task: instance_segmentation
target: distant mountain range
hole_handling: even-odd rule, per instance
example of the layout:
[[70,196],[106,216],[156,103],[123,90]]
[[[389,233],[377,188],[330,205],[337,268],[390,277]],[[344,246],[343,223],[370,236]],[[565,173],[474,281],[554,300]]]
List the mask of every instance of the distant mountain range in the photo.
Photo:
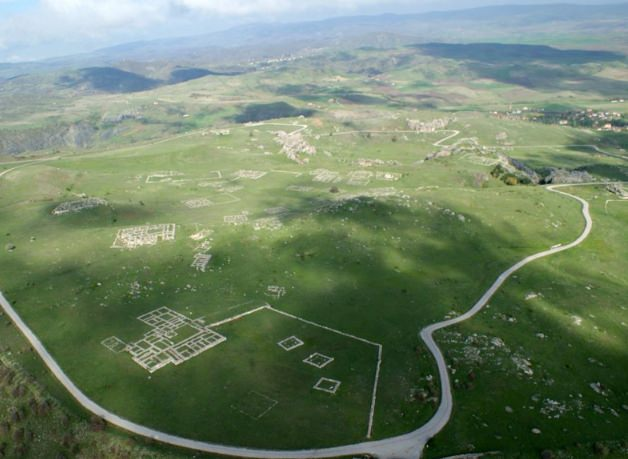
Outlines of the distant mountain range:
[[20,74],[55,68],[73,68],[126,65],[130,62],[172,62],[185,67],[232,66],[258,60],[330,46],[389,46],[397,44],[423,43],[436,41],[458,43],[488,41],[535,43],[559,42],[565,37],[584,34],[593,41],[603,42],[606,48],[622,49],[628,45],[628,3],[595,6],[563,4],[506,6],[494,6],[462,10],[403,15],[389,14],[374,16],[341,17],[317,21],[296,23],[251,24],[204,35],[127,43],[94,51],[90,53],[23,64],[0,64],[0,78],[6,79]]

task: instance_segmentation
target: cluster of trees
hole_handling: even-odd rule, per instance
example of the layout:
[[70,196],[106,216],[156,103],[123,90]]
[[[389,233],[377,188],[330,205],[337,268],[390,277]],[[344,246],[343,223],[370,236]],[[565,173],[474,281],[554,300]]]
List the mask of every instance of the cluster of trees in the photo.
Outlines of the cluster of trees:
[[529,178],[522,174],[516,174],[507,170],[500,164],[497,164],[493,169],[490,174],[493,177],[501,180],[507,185],[512,186],[520,184],[531,184],[532,182]]
[[606,124],[610,124],[613,128],[623,128],[628,126],[628,121],[620,116],[611,116],[595,112],[576,111],[562,112],[546,112],[535,112],[532,118],[532,120],[548,124],[558,124],[562,121],[573,127],[578,127],[595,128],[602,127]]

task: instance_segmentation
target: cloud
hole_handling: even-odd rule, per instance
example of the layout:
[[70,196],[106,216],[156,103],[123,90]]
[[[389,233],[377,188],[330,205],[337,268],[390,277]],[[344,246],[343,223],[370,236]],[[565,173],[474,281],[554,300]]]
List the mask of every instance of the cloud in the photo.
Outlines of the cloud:
[[235,15],[246,16],[259,14],[263,15],[272,14],[274,15],[283,13],[287,15],[310,10],[317,10],[325,8],[329,8],[348,11],[354,10],[360,7],[386,3],[379,0],[347,0],[334,4],[326,0],[302,0],[298,1],[292,0],[173,0],[173,2],[191,10],[228,16],[229,15]]
[[31,47],[55,47],[60,49],[65,42],[73,50],[103,45],[112,39],[131,39],[136,34],[141,36],[142,32],[153,26],[167,21],[170,2],[166,0],[139,1],[135,0],[41,0],[28,9],[16,12],[2,14],[2,8],[0,4],[0,43],[8,55],[9,51],[21,50]]
[[[307,12],[328,10],[331,14],[353,11],[360,7],[381,4],[381,0],[349,0],[338,2],[337,6],[330,6],[329,0],[22,0],[20,10],[10,10],[11,5],[16,1],[0,0],[0,56],[0,61],[11,53],[29,54],[23,51],[28,48],[63,49],[64,44],[69,52],[103,46],[116,42],[128,41],[158,36],[194,33],[194,30],[216,29],[223,25],[238,22],[307,17]],[[47,53],[42,51],[38,53],[31,53],[35,58]]]
[[[46,22],[48,26],[38,32],[43,35],[48,28],[53,32],[65,28],[70,33],[78,31],[90,31],[94,32],[128,26],[143,27],[164,22],[176,16],[205,16],[205,20],[214,17],[255,17],[259,19],[267,17],[288,16],[315,10],[352,11],[364,6],[383,5],[390,2],[379,0],[344,0],[334,4],[326,0],[39,0],[29,9],[7,18],[0,17],[0,24],[8,22],[20,22],[27,24]],[[405,0],[406,3],[418,3],[410,0]],[[1,3],[9,0],[0,0]]]
[[168,2],[163,0],[140,1],[136,0],[44,0],[41,4],[41,9],[50,13],[66,24],[85,25],[90,28],[95,27],[99,29],[115,28],[130,25],[142,26],[165,20],[167,15]]
[[343,14],[367,14],[387,11],[401,13],[428,7],[439,9],[451,4],[466,6],[499,2],[529,3],[543,0],[339,0],[335,1],[325,0],[0,0],[0,62],[13,54],[37,56],[83,51],[116,43],[169,36],[195,34],[227,27],[238,23],[280,20],[307,20]]

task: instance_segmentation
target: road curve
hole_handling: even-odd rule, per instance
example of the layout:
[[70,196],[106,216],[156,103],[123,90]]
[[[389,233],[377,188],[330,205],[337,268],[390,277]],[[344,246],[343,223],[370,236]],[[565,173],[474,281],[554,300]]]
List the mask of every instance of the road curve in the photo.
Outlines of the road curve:
[[[465,313],[457,317],[427,326],[419,334],[436,361],[441,383],[441,394],[439,407],[433,417],[425,424],[418,429],[406,434],[386,439],[328,448],[295,450],[277,450],[257,449],[224,445],[193,440],[161,432],[138,424],[110,412],[93,401],[80,390],[65,373],[37,337],[16,312],[0,291],[1,306],[53,374],[80,405],[90,412],[103,418],[109,423],[129,432],[175,446],[210,453],[249,458],[272,459],[296,459],[325,458],[349,455],[370,454],[385,459],[415,459],[420,457],[427,441],[443,429],[451,417],[453,402],[450,379],[445,359],[433,336],[434,332],[467,320],[479,312],[507,279],[515,272],[532,261],[571,249],[582,243],[590,234],[593,223],[590,215],[588,202],[577,196],[556,189],[572,184],[547,186],[548,190],[575,199],[581,203],[585,224],[585,228],[577,239],[572,242],[526,257],[502,273],[478,301]],[[16,168],[0,173],[1,177]],[[601,182],[580,185],[602,184]]]

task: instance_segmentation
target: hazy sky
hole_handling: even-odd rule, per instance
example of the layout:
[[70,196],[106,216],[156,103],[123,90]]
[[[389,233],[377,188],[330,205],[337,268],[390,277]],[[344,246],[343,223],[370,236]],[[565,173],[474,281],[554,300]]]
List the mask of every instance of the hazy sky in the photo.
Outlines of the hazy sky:
[[[499,4],[551,3],[556,0],[395,0],[391,1],[373,0],[0,0],[0,62],[23,61],[87,51],[124,42],[155,38],[198,34],[222,29],[244,23],[317,19],[339,15],[416,12]],[[576,3],[605,4],[614,0],[566,0]]]

